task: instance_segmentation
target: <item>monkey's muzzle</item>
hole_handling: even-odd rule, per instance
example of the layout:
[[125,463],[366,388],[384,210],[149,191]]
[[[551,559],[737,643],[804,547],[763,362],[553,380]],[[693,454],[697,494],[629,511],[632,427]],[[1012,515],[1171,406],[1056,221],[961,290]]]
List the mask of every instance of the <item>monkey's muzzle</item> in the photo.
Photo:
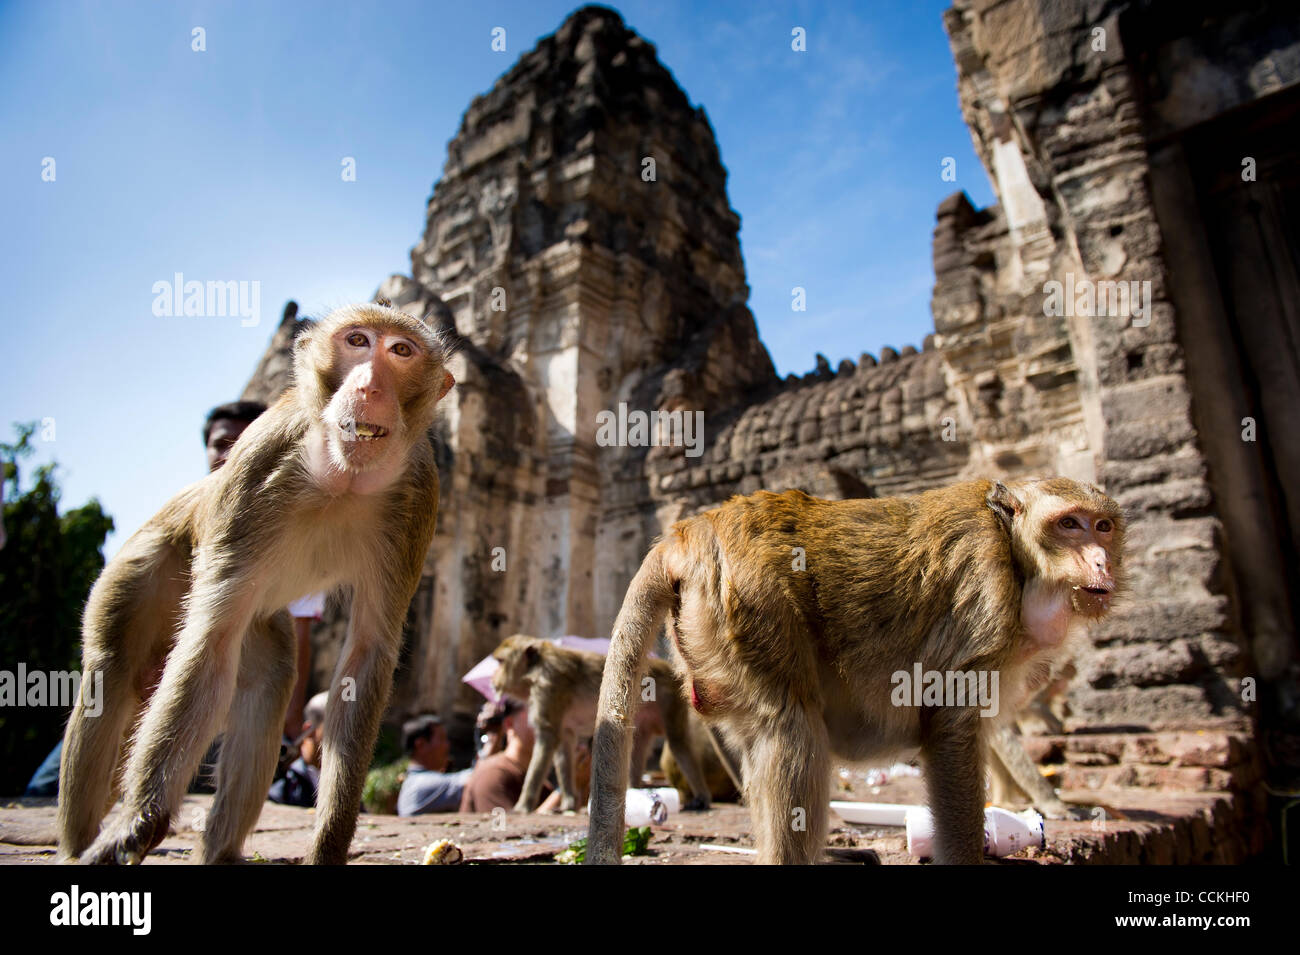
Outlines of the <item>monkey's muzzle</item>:
[[1114,592],[1114,585],[1098,584],[1083,586],[1076,586],[1072,588],[1072,602],[1076,612],[1089,616],[1100,616],[1106,613],[1109,609]]

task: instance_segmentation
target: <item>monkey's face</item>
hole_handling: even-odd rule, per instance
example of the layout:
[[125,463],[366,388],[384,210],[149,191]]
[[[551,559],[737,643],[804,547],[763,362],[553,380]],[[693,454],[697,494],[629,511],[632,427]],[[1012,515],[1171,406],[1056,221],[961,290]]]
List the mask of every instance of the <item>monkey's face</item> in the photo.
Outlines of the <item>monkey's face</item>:
[[455,382],[444,366],[444,353],[436,338],[418,321],[378,306],[365,306],[333,314],[318,332],[325,340],[311,341],[305,348],[325,353],[316,369],[321,392],[330,396],[321,416],[331,460],[336,468],[353,472],[363,472],[398,463],[415,438],[432,424],[433,408]]
[[1069,586],[1071,606],[1076,615],[1091,619],[1099,618],[1109,611],[1122,579],[1123,516],[1115,502],[1092,486],[1071,483],[1072,493],[1046,493],[1031,501],[1024,518],[1029,528],[1037,528],[1036,541],[1046,567],[1046,578]]
[[500,695],[509,695],[526,699],[529,692],[529,683],[528,676],[533,666],[540,660],[541,652],[535,638],[518,635],[507,638],[492,654],[499,664],[492,678],[493,689]]

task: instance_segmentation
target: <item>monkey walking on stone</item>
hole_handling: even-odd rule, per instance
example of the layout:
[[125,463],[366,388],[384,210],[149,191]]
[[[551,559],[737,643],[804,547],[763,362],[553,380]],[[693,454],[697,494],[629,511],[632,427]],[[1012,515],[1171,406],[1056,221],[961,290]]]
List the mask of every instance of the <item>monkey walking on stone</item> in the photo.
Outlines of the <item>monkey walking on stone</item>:
[[[560,811],[577,810],[577,790],[574,780],[574,746],[578,738],[592,735],[605,657],[518,633],[504,640],[492,654],[500,665],[491,678],[494,690],[527,701],[536,741],[515,811],[532,812],[540,801],[541,788],[553,759],[562,796]],[[709,809],[710,794],[689,737],[691,714],[682,694],[680,681],[669,662],[653,659],[649,662],[651,702],[640,710],[631,751],[629,783],[638,785],[655,735],[666,735],[692,793],[686,811]],[[644,695],[646,685],[638,686],[638,696]]]
[[[990,738],[1042,685],[1088,624],[1107,613],[1122,582],[1124,519],[1117,504],[1095,487],[1060,478],[1039,481],[969,482],[911,497],[826,501],[795,491],[754,493],[677,523],[649,553],[631,584],[615,625],[603,675],[592,761],[592,810],[587,857],[594,864],[620,861],[628,754],[644,657],[664,619],[693,705],[741,754],[740,772],[761,863],[810,863],[824,847],[832,758],[855,763],[920,751],[935,828],[936,861],[979,864],[984,847],[984,757]],[[892,677],[916,666],[943,674],[983,674],[998,688],[995,719],[964,698],[941,705],[895,705]]]
[[[203,831],[202,862],[238,862],[245,838],[258,818],[275,770],[282,724],[295,676],[294,650],[284,606],[302,593],[353,588],[348,634],[329,691],[315,837],[307,862],[344,864],[355,827],[364,782],[400,648],[401,627],[437,523],[438,477],[428,434],[438,403],[454,383],[445,345],[426,324],[382,303],[343,307],[300,335],[294,344],[294,386],[240,435],[225,466],[181,492],[126,543],[97,580],[84,613],[83,673],[103,673],[103,711],[92,717],[78,701],[68,723],[62,757],[58,816],[61,860],[89,863],[137,863],[164,838],[197,763],[218,730],[225,729],[215,800]],[[125,755],[124,809],[102,833],[100,822],[116,799],[123,744],[142,707],[148,674],[165,657],[166,666]]]

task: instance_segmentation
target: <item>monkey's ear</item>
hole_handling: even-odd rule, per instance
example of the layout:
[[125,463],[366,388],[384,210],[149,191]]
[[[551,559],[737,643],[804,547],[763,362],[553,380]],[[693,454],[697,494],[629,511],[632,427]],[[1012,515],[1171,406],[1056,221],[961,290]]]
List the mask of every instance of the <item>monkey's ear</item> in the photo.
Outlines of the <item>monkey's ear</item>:
[[534,644],[529,644],[525,650],[525,657],[526,663],[530,666],[537,664],[541,656],[539,648]]
[[445,396],[455,383],[455,379],[451,373],[444,370],[444,377],[438,397],[439,401]]
[[1024,509],[1024,504],[1007,486],[1000,481],[995,481],[986,498],[986,503],[995,514],[1001,519],[1009,530],[1012,525],[1015,517],[1022,513]]

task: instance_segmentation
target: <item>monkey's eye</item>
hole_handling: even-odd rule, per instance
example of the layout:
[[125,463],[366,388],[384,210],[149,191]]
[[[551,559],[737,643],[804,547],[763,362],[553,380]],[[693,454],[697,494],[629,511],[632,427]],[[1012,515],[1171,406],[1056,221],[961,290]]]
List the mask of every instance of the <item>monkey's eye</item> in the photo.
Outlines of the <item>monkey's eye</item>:
[[409,357],[414,353],[410,345],[404,342],[397,342],[392,346],[392,351],[400,357]]
[[1107,519],[1101,519],[1096,522],[1095,527],[1096,531],[1100,533],[1110,533],[1113,528],[1112,522]]
[[348,335],[345,340],[350,345],[356,347],[364,347],[368,345],[368,340],[364,334],[358,331]]
[[1080,525],[1076,519],[1070,516],[1066,516],[1059,521],[1059,525],[1061,528],[1071,530],[1080,528]]

